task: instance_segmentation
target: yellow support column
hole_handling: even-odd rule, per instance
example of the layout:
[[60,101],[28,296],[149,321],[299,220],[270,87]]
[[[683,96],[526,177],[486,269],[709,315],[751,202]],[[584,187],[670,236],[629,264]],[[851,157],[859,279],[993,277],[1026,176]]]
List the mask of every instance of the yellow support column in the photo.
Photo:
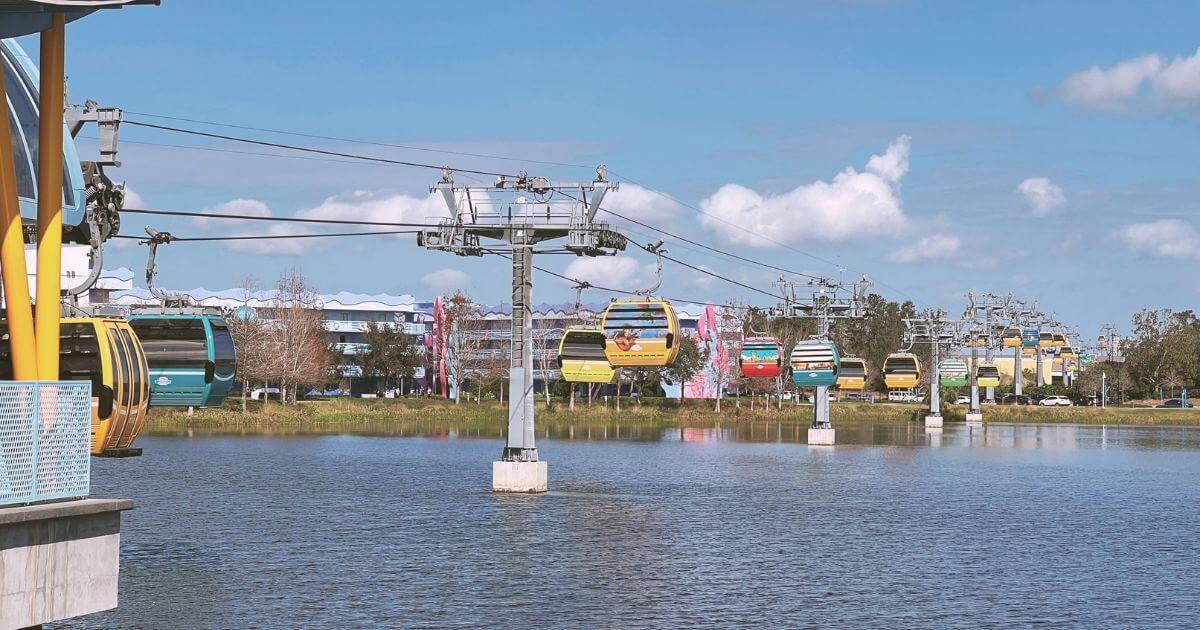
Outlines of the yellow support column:
[[51,26],[40,34],[40,67],[38,197],[38,216],[36,320],[38,380],[57,380],[59,376],[59,359],[62,234],[63,145],[65,24],[64,13],[54,12]]
[[12,132],[8,110],[5,82],[0,80],[0,104],[4,104],[4,112],[0,113],[0,273],[2,277],[14,375],[15,380],[38,380],[37,357],[33,318],[25,259],[24,242],[11,140]]

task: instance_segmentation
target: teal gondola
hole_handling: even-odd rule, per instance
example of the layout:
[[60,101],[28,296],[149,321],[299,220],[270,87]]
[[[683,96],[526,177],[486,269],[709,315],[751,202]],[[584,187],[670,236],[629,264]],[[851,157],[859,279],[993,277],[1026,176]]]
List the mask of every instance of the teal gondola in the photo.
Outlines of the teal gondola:
[[209,313],[183,313],[166,311],[136,313],[129,318],[129,323],[140,339],[148,362],[151,386],[150,407],[220,407],[232,388],[236,365],[236,355],[232,338],[226,322],[220,315]]
[[836,383],[839,364],[839,356],[835,345],[829,342],[814,340],[806,340],[797,343],[791,353],[792,380],[797,387],[830,387]]

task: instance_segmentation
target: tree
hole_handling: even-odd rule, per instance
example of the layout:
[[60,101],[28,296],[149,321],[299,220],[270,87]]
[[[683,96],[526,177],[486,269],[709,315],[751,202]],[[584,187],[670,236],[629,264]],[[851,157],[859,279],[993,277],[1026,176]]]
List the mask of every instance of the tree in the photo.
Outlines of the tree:
[[420,361],[420,355],[410,335],[404,331],[402,325],[392,325],[384,323],[369,322],[363,330],[363,340],[370,348],[359,359],[364,375],[378,375],[382,377],[380,390],[390,389],[394,379],[412,378]]
[[678,383],[680,387],[679,399],[684,401],[687,382],[694,378],[705,366],[709,358],[707,352],[702,352],[694,339],[687,335],[683,335],[677,357],[674,363],[663,370],[663,374],[669,382]]
[[716,310],[716,337],[722,342],[720,346],[724,350],[711,357],[713,368],[713,379],[716,390],[715,412],[720,413],[722,401],[726,390],[735,377],[741,376],[736,362],[740,354],[740,340],[745,334],[748,318],[754,313],[735,300],[731,300]]
[[255,292],[255,280],[248,276],[241,283],[241,296],[242,306],[228,314],[225,319],[234,344],[236,357],[236,377],[241,383],[241,406],[243,414],[248,411],[247,395],[252,383],[269,379],[272,356],[270,350],[271,329],[249,304]]
[[[888,354],[900,351],[903,341],[904,319],[917,315],[915,305],[909,301],[902,303],[892,302],[876,294],[869,294],[865,299],[865,312],[863,318],[838,320],[831,328],[831,337],[848,356],[856,356],[864,359],[868,367],[868,388],[877,391],[884,389],[882,374],[882,365]],[[914,352],[923,356],[922,361],[928,361],[928,344],[914,347]]]
[[291,270],[280,277],[275,296],[268,307],[270,316],[268,350],[271,356],[268,372],[280,384],[281,398],[285,404],[295,404],[299,388],[317,386],[324,383],[333,364],[333,360],[318,297],[298,270]]
[[440,341],[435,341],[436,351],[440,353],[444,363],[448,380],[454,384],[456,405],[461,400],[461,386],[467,377],[479,371],[475,367],[484,354],[488,331],[483,326],[482,312],[463,291],[458,291],[452,296],[443,301],[444,315],[443,324],[444,328]]

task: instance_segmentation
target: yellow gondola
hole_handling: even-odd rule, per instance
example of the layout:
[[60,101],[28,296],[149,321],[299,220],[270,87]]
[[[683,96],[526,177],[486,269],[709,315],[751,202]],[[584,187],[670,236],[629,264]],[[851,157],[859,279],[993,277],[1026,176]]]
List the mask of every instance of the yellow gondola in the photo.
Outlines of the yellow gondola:
[[866,364],[863,359],[846,357],[841,359],[837,377],[836,385],[839,390],[850,391],[860,391],[865,388],[866,378]]
[[883,365],[883,371],[885,384],[888,389],[915,389],[919,384],[921,373],[920,360],[913,353],[892,353],[886,358]]
[[998,387],[1000,384],[1000,374],[998,368],[993,364],[981,364],[976,370],[976,382],[979,387]]
[[[63,318],[60,330],[60,380],[86,380],[92,383],[92,413],[91,454],[99,456],[122,456],[136,453],[129,451],[145,420],[149,401],[149,383],[147,362],[137,336],[124,320],[112,318]],[[3,325],[3,341],[0,345],[0,380],[12,380],[11,358],[6,325]]]
[[612,367],[659,367],[672,364],[678,355],[679,347],[679,326],[677,316],[669,301],[653,299],[637,299],[633,300],[612,300],[603,314],[601,325],[605,339],[605,356]]
[[1058,356],[1065,358],[1078,358],[1078,352],[1071,346],[1064,346],[1058,351]]
[[1022,347],[1022,332],[1021,328],[1015,326],[1011,326],[1005,328],[1002,334],[1002,346],[1007,348]]
[[1065,335],[1062,333],[1052,333],[1052,346],[1054,347],[1061,348],[1067,345],[1067,341]]
[[1053,334],[1049,332],[1040,332],[1039,335],[1038,346],[1043,348],[1048,347],[1054,346],[1054,341]]
[[610,365],[606,357],[604,333],[599,329],[592,327],[576,327],[565,330],[559,345],[557,361],[564,380],[573,383],[577,382],[590,383],[612,383],[616,381],[619,372]]

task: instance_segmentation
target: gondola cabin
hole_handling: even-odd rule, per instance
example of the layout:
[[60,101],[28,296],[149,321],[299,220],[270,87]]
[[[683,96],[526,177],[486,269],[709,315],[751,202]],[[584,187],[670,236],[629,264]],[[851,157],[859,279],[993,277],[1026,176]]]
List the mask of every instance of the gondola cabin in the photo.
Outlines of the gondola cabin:
[[225,321],[219,314],[207,313],[138,312],[129,318],[129,324],[140,338],[149,364],[151,392],[150,405],[157,407],[220,407],[233,386],[236,360],[232,337]]
[[828,387],[836,384],[839,365],[839,358],[835,345],[829,342],[814,340],[806,340],[797,343],[792,351],[790,359],[793,383],[798,387]]
[[1040,332],[1039,337],[1038,346],[1043,348],[1050,347],[1054,346],[1054,341],[1053,334],[1049,332]]
[[603,332],[596,328],[575,327],[566,329],[560,341],[557,361],[564,380],[573,383],[597,383],[604,384],[616,382],[619,372],[608,363],[605,351],[605,337]]
[[1001,339],[1003,347],[1010,348],[1021,347],[1023,344],[1022,330],[1018,327],[1006,327],[1002,333]]
[[[91,454],[98,456],[126,456],[138,453],[131,447],[144,422],[149,401],[148,370],[147,363],[136,334],[124,320],[112,318],[63,318],[60,327],[60,362],[59,379],[69,381],[91,381],[92,391]],[[0,380],[13,380],[11,356],[6,323],[2,323],[0,329]]]
[[940,362],[938,367],[939,373],[939,382],[941,386],[954,388],[965,387],[968,383],[968,367],[966,361],[961,359],[947,359]]
[[998,368],[992,364],[981,364],[976,371],[976,382],[979,387],[998,387],[1000,384],[1000,374]]
[[675,312],[669,301],[651,299],[647,300],[615,300],[610,302],[603,315],[601,325],[605,338],[605,355],[612,367],[660,367],[672,364],[678,355],[679,347],[679,323]]
[[1067,345],[1067,341],[1065,335],[1062,333],[1053,333],[1052,338],[1052,343],[1053,347],[1061,348]]
[[[14,164],[16,195],[23,221],[28,226],[37,222],[37,181],[39,150],[39,123],[38,104],[40,79],[38,65],[14,39],[2,39],[0,43],[0,57],[3,61],[4,78],[9,107],[10,135]],[[75,145],[73,134],[64,127],[62,152],[63,162],[62,202],[63,206],[62,221],[64,242],[88,244],[88,238],[85,217],[88,199],[85,192],[84,173]]]
[[915,389],[919,384],[921,375],[920,362],[914,354],[908,353],[892,353],[886,358],[883,365],[883,372],[885,384],[888,389]]
[[1078,352],[1071,346],[1064,346],[1058,351],[1058,356],[1069,359],[1078,358],[1079,356]]
[[1040,335],[1037,328],[1022,328],[1022,347],[1029,348],[1037,347],[1039,344]]
[[836,386],[839,390],[848,391],[860,391],[865,389],[867,373],[866,364],[863,359],[846,357],[841,359],[838,369]]
[[775,378],[783,372],[783,349],[778,339],[769,337],[746,339],[742,345],[739,357],[739,365],[742,375],[749,378]]

